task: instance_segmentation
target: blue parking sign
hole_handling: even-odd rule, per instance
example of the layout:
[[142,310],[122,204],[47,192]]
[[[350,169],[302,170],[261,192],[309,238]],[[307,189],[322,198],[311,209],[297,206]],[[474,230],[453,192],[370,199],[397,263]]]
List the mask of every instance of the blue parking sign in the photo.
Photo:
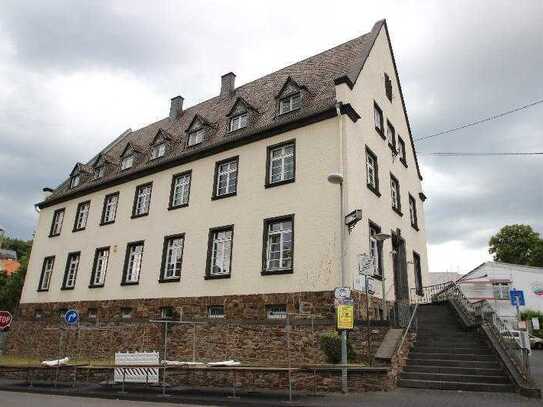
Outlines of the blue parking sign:
[[523,306],[525,305],[525,301],[524,294],[522,290],[517,290],[513,289],[511,290],[510,291],[510,300],[512,305],[515,306]]
[[67,311],[64,316],[65,322],[70,326],[77,325],[79,321],[79,315],[77,311],[73,309],[71,309]]

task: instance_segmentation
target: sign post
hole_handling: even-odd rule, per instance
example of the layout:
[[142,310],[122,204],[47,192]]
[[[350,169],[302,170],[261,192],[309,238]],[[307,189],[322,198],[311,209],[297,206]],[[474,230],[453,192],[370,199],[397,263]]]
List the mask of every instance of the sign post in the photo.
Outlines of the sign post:
[[9,328],[11,324],[12,320],[12,316],[10,312],[6,311],[0,311],[0,331],[7,331]]

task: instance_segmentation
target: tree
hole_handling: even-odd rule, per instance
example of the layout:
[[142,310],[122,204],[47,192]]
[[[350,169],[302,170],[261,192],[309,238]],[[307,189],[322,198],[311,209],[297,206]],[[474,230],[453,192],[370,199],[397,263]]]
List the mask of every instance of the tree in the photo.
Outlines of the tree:
[[25,241],[17,239],[5,238],[2,243],[2,248],[16,251],[21,266],[17,271],[9,276],[0,272],[0,310],[6,310],[14,312],[18,305],[20,298],[28,265],[29,258],[32,245],[32,241]]
[[498,233],[491,237],[489,244],[489,253],[494,255],[494,260],[497,261],[515,264],[537,266],[543,267],[543,240],[539,237],[539,233],[535,232],[530,225],[520,225],[516,224],[503,226]]

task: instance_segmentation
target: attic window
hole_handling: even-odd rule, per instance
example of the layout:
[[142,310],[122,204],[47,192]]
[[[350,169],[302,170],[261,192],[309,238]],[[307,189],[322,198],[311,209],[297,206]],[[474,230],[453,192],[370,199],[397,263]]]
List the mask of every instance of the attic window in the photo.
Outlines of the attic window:
[[78,186],[80,183],[80,176],[78,175],[76,175],[72,177],[70,181],[70,188],[74,188]]
[[279,114],[282,114],[297,110],[301,108],[301,95],[299,92],[294,94],[287,97],[283,98],[280,100],[279,109]]
[[105,172],[105,168],[103,165],[96,168],[95,167],[94,174],[94,180],[99,179],[103,177]]
[[201,128],[197,130],[190,133],[189,136],[188,142],[188,146],[193,146],[199,144],[203,142],[206,131],[206,129],[205,128]]
[[392,101],[392,96],[393,98],[392,91],[392,82],[390,78],[387,73],[384,73],[385,90],[387,98],[388,98],[391,103]]
[[130,168],[133,166],[134,162],[134,157],[133,155],[129,155],[129,156],[124,157],[121,162],[121,170],[125,170]]
[[165,154],[166,148],[166,144],[163,142],[152,147],[151,154],[151,159],[156,159],[164,156]]
[[248,118],[248,114],[246,113],[242,113],[231,118],[229,131],[232,132],[243,128],[247,126]]

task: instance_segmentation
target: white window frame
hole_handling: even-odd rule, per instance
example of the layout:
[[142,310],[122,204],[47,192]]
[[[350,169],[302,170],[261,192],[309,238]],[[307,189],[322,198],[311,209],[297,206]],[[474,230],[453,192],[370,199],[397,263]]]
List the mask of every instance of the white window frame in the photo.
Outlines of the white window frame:
[[134,206],[133,216],[137,217],[138,216],[142,216],[148,214],[150,209],[150,205],[152,190],[152,184],[145,184],[137,187],[135,192],[136,196]]
[[390,180],[391,186],[391,195],[392,207],[397,210],[401,210],[400,194],[400,190],[399,181],[391,176]]
[[192,175],[190,171],[186,173],[180,174],[174,176],[173,185],[172,195],[172,199],[170,205],[173,208],[182,206],[187,205],[189,201],[191,181]]
[[94,175],[93,179],[95,180],[99,179],[103,177],[105,173],[105,169],[104,165],[102,165],[95,168]]
[[[270,272],[277,272],[287,270],[291,270],[293,267],[293,253],[294,249],[293,232],[293,218],[291,217],[282,219],[266,221],[267,228],[266,233],[266,258],[265,271]],[[279,259],[272,259],[272,246],[279,244],[279,251],[274,251],[274,253],[279,253]],[[276,261],[279,260],[279,266],[272,266],[272,262]],[[275,225],[279,225],[280,229],[276,230],[272,230]],[[290,251],[290,257],[286,257],[285,252]]]
[[90,210],[90,202],[87,202],[80,204],[77,209],[75,226],[74,230],[79,231],[77,230],[82,230],[86,228],[87,223]]
[[164,266],[162,278],[164,280],[178,280],[181,276],[184,245],[184,235],[167,237],[165,242],[164,261]]
[[[217,166],[216,182],[215,191],[215,196],[218,197],[233,194],[237,192],[238,168],[239,167],[237,158],[223,162],[219,163]],[[221,183],[224,179],[224,190],[225,191],[221,192]]]
[[131,154],[127,156],[123,158],[122,157],[121,166],[121,170],[125,170],[133,167],[134,162],[134,158],[135,158],[133,154]]
[[417,227],[417,224],[418,220],[417,215],[416,200],[411,196],[409,196],[409,204],[410,220],[411,224],[413,227]]
[[96,256],[94,264],[93,277],[92,286],[103,286],[105,282],[105,279],[109,263],[110,249],[108,248],[101,248],[96,251]]
[[70,188],[74,188],[80,185],[80,176],[79,174],[71,177],[70,182]]
[[374,102],[374,125],[376,129],[378,129],[382,134],[384,131],[383,127],[384,125],[384,118],[382,109],[376,104]]
[[144,243],[140,243],[136,244],[129,244],[127,249],[126,268],[124,279],[124,284],[131,284],[138,283],[140,277],[142,266],[144,251]]
[[511,283],[507,282],[494,282],[492,283],[493,295],[496,300],[510,300],[510,297]]
[[284,98],[280,99],[279,104],[279,114],[283,114],[288,113],[301,108],[301,94],[302,93],[298,92]]
[[230,119],[229,130],[231,132],[247,127],[248,121],[248,114],[249,113],[245,112],[234,116]]
[[368,151],[366,151],[366,165],[367,185],[371,186],[372,188],[376,190],[378,189],[377,162],[376,158]]
[[213,229],[211,239],[211,249],[210,264],[208,272],[209,276],[216,276],[231,275],[231,266],[233,242],[233,229],[231,228],[224,229],[214,230]]
[[151,159],[153,160],[164,156],[166,151],[166,142],[162,142],[153,146],[152,145],[151,154]]
[[374,236],[379,233],[376,227],[370,224],[369,231],[369,249],[370,255],[372,255],[374,259],[374,266],[375,274],[382,277],[382,271],[380,266],[381,262],[381,251],[379,247],[379,242]]
[[225,317],[225,313],[224,306],[222,305],[210,305],[208,308],[208,318],[213,319],[224,319]]
[[115,221],[119,197],[119,194],[115,193],[105,197],[105,201],[103,211],[104,211],[103,216],[102,223],[112,223]]
[[55,236],[60,234],[62,230],[63,222],[65,211],[64,209],[56,211],[55,210],[53,217],[53,224],[51,232],[51,236]]
[[205,128],[201,128],[199,129],[189,133],[188,144],[188,146],[193,146],[199,144],[203,142],[205,136],[206,130]]
[[[294,179],[295,175],[295,143],[289,143],[281,146],[276,147],[272,147],[269,151],[269,178],[268,180],[269,184],[273,184]],[[274,175],[273,171],[274,167],[278,162],[280,170],[278,179],[273,179]],[[291,165],[291,176],[287,176],[287,165]],[[274,153],[279,151],[279,155],[274,158]],[[292,150],[289,152],[288,150]]]
[[278,304],[276,305],[268,305],[266,308],[267,318],[272,320],[279,319],[285,319],[288,317],[288,313],[287,306],[282,304]]
[[80,261],[80,253],[73,253],[68,255],[65,282],[63,288],[74,288],[76,281],[77,273]]
[[54,269],[55,257],[51,256],[52,257],[46,257],[44,260],[42,275],[39,289],[44,291],[49,290],[51,277]]

